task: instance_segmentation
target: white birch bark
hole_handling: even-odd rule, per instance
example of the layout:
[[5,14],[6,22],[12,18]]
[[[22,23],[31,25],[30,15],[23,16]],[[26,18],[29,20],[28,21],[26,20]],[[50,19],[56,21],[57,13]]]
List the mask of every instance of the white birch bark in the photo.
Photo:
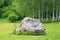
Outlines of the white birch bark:
[[54,18],[54,2],[55,4],[54,0],[52,0],[53,4],[53,20],[51,21],[55,21]]
[[56,21],[58,21],[58,3],[57,2],[59,1],[56,0]]
[[34,0],[32,2],[33,9],[32,10],[32,11],[33,15],[32,13],[34,19]]
[[40,2],[38,5],[38,18],[40,21]]

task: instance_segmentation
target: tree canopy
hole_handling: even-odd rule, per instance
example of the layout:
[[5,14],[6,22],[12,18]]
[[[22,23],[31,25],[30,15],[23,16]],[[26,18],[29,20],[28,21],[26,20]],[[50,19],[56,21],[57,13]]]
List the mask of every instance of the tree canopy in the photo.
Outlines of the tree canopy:
[[[53,21],[56,19],[57,20],[59,18],[60,21],[60,0],[0,0],[0,18],[8,18],[9,19],[11,18],[11,16],[14,16],[15,17],[16,16],[16,18],[17,20],[23,19],[24,17],[32,17],[33,18],[34,17],[34,18],[37,18],[43,21],[46,20],[47,21],[53,19]],[[16,15],[14,16],[14,15]],[[9,17],[10,17],[10,18]],[[53,18],[52,17],[53,17]],[[15,20],[15,19],[14,20]]]

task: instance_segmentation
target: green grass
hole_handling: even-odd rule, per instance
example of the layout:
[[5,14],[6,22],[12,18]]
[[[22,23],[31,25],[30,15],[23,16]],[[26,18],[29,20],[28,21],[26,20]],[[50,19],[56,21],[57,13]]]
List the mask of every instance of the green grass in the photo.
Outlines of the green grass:
[[[14,23],[0,23],[0,40],[60,40],[60,23],[58,22],[54,22],[56,23],[44,23],[44,25],[46,29],[46,35],[32,36],[34,35],[18,35],[12,36],[11,34],[14,30],[16,27],[15,28]],[[20,23],[16,23],[16,26],[20,25],[18,24]]]

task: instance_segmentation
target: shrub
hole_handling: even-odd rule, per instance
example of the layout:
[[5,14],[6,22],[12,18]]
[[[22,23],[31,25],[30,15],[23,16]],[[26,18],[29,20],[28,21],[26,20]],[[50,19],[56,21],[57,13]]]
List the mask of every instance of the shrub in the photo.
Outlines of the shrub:
[[18,16],[14,13],[8,15],[8,20],[9,18],[10,22],[15,22],[18,18]]
[[2,18],[6,18],[8,15],[8,13],[3,13],[2,16]]
[[5,18],[9,16],[9,14],[15,14],[15,12],[11,10],[9,10],[5,12],[2,14],[3,19],[4,18]]

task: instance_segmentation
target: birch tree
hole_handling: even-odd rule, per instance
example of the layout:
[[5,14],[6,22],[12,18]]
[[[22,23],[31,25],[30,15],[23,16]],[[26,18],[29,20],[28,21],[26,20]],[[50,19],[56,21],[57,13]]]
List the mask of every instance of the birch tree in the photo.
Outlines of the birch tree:
[[48,20],[48,0],[46,0],[46,23]]
[[58,12],[59,14],[58,19],[60,22],[60,0],[58,0]]
[[33,17],[34,19],[34,0],[32,2],[33,10],[32,8]]
[[56,21],[58,21],[58,0],[55,0],[56,12]]
[[52,0],[53,6],[53,15],[52,13],[53,17],[53,22],[54,20],[54,6],[55,2],[56,1]]
[[44,12],[43,8],[44,10],[44,0],[42,0],[42,20],[43,20],[44,13],[43,12]]
[[40,21],[40,0],[38,0],[38,18]]

